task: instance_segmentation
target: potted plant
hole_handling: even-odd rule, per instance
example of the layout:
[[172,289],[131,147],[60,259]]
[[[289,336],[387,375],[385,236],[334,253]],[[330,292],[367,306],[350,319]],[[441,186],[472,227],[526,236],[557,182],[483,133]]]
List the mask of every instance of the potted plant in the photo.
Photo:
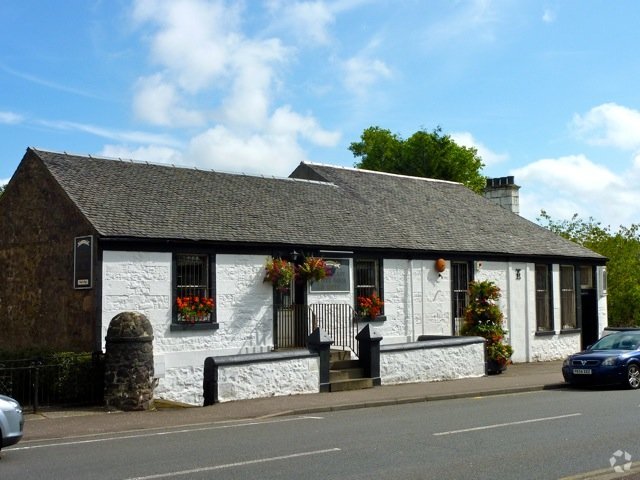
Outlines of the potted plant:
[[507,332],[503,327],[503,315],[497,302],[501,295],[499,287],[490,281],[470,282],[469,291],[469,303],[466,309],[464,323],[461,329],[461,334],[469,336],[479,336],[486,339],[487,364],[487,373],[494,374],[504,371],[513,353],[512,347],[503,341]]
[[185,296],[183,297],[177,297],[176,302],[180,323],[200,323],[210,321],[210,315],[215,305],[213,299],[208,297],[190,296]]
[[360,296],[357,298],[358,306],[358,313],[363,317],[367,317],[372,320],[379,316],[382,312],[382,308],[384,304],[383,300],[382,300],[375,291],[372,295],[368,296]]
[[271,258],[267,260],[265,267],[265,277],[263,281],[270,281],[279,292],[288,292],[290,287],[291,282],[295,275],[295,266],[290,262],[280,258]]
[[324,259],[320,257],[309,256],[305,258],[304,262],[296,268],[296,276],[302,281],[308,281],[312,283],[323,279],[324,278],[332,276],[334,272],[334,268],[330,267]]

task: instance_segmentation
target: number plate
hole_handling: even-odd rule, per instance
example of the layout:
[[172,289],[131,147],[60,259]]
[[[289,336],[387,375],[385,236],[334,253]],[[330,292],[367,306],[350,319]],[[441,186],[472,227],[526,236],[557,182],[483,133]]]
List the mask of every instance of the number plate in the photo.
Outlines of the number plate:
[[592,374],[592,370],[590,369],[573,369],[573,374],[588,375]]

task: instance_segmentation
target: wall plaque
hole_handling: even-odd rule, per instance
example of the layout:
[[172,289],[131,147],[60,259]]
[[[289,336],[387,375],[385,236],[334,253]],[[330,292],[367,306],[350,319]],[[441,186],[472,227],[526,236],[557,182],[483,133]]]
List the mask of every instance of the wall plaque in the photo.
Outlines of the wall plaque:
[[92,288],[93,270],[93,236],[83,236],[81,237],[76,237],[74,245],[74,289],[88,289]]

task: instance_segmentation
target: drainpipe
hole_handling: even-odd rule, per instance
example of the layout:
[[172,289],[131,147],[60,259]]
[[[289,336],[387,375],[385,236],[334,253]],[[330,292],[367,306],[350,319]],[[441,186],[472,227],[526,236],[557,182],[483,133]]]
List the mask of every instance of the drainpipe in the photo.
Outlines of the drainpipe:
[[410,289],[409,287],[410,295],[410,319],[411,325],[412,339],[415,339],[415,331],[414,308],[414,303],[413,288],[414,284],[413,279],[413,259],[411,259],[409,263],[410,273]]
[[529,296],[529,269],[526,263],[524,269],[525,294],[525,333],[526,331],[525,340],[525,347],[526,349],[525,360],[527,363],[531,361],[531,352],[530,350],[531,334],[529,326],[530,324]]

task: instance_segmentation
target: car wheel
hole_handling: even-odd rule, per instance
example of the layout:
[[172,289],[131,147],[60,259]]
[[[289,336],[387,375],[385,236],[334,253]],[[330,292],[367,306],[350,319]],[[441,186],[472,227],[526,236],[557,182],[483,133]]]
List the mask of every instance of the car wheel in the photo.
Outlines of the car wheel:
[[627,381],[626,386],[631,389],[636,389],[640,388],[640,365],[633,363],[627,366]]

